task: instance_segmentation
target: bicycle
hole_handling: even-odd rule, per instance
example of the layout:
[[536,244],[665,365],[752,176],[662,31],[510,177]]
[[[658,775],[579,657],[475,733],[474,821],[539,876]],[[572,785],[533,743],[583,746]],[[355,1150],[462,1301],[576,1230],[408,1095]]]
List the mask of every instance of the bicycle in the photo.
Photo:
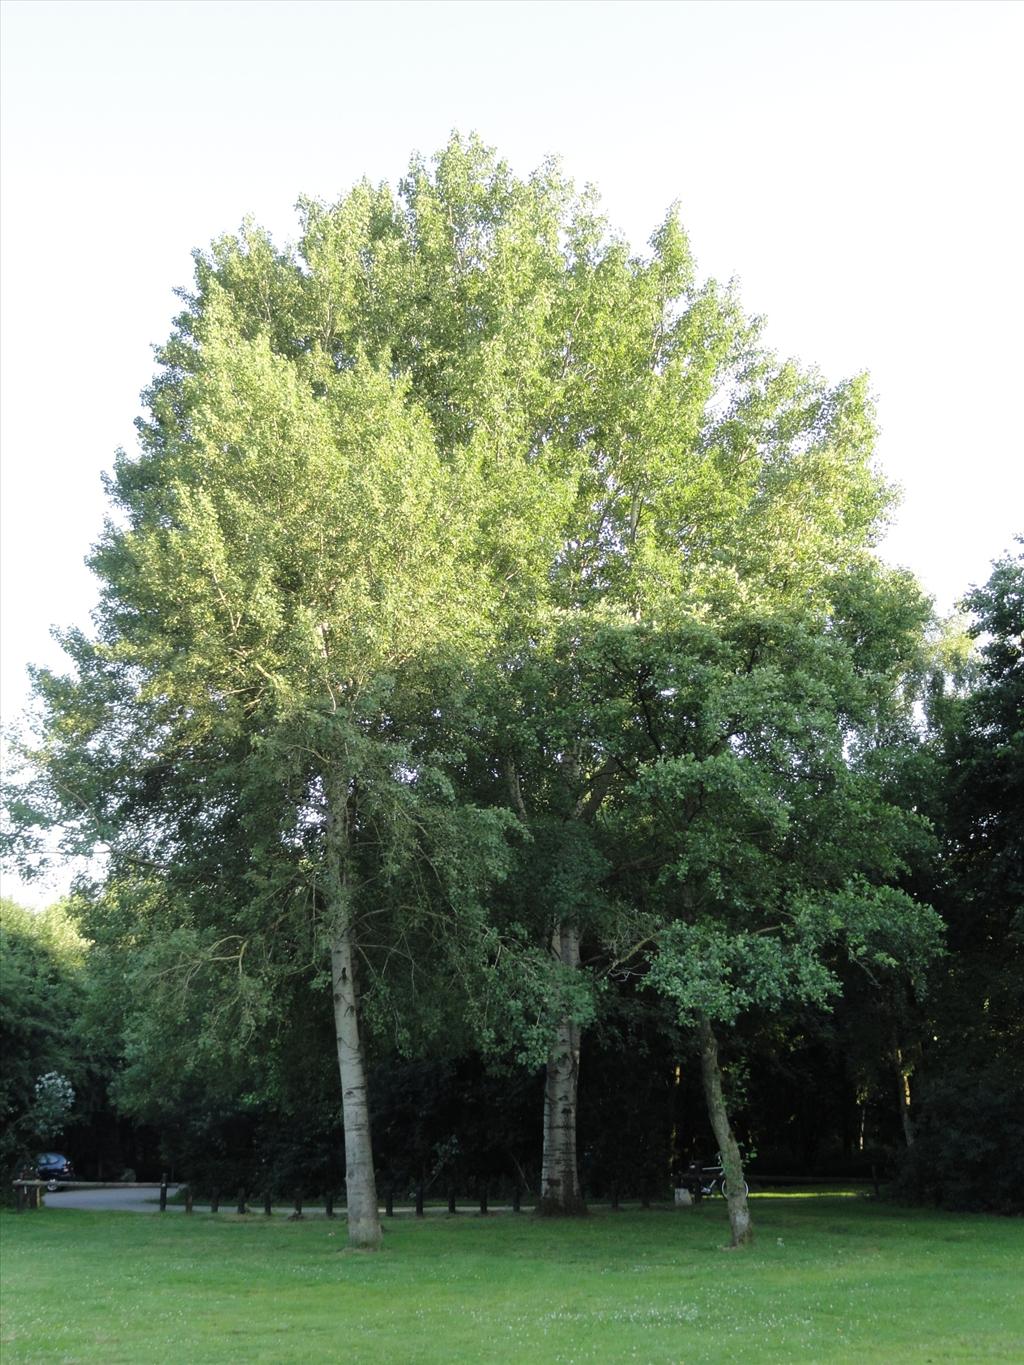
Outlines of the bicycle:
[[[701,1198],[717,1195],[727,1198],[729,1191],[720,1152],[715,1165],[696,1167],[696,1163],[689,1169],[694,1179],[699,1181]],[[749,1185],[744,1179],[743,1186],[743,1194],[745,1198],[749,1193]]]

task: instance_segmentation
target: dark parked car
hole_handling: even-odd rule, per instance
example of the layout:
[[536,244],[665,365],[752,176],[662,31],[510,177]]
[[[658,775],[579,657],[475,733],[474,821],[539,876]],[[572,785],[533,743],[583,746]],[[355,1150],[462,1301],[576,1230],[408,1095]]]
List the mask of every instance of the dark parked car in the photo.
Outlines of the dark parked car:
[[37,1160],[37,1178],[48,1182],[54,1186],[58,1180],[72,1180],[76,1177],[71,1161],[60,1153],[48,1152],[39,1154]]

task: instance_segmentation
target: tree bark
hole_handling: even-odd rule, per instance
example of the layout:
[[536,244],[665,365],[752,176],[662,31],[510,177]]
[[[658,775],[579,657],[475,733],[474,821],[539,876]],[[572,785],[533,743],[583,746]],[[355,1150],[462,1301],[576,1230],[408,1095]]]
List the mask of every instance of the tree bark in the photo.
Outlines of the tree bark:
[[[547,1061],[544,1097],[544,1132],[540,1210],[542,1214],[568,1216],[585,1214],[586,1210],[582,1195],[577,1156],[577,1126],[580,1028],[570,1016],[565,1015],[558,1022],[556,1036]],[[552,936],[552,953],[567,967],[578,970],[580,962],[580,936],[577,926],[560,924]]]
[[327,839],[328,909],[332,926],[330,946],[337,1055],[341,1082],[346,1165],[347,1214],[349,1246],[363,1249],[379,1249],[382,1239],[372,1152],[370,1120],[354,966],[354,942],[347,857],[348,829],[347,793],[335,790],[329,793]]
[[915,1136],[911,1108],[910,1071],[905,1065],[902,1050],[894,1031],[893,1040],[893,1057],[899,1109],[906,1146],[909,1148],[913,1146]]
[[703,1085],[711,1125],[718,1144],[724,1172],[726,1194],[731,1232],[731,1246],[740,1247],[752,1242],[753,1228],[749,1212],[742,1161],[739,1149],[732,1130],[724,1097],[717,1039],[707,1016],[700,1016],[698,1027]]

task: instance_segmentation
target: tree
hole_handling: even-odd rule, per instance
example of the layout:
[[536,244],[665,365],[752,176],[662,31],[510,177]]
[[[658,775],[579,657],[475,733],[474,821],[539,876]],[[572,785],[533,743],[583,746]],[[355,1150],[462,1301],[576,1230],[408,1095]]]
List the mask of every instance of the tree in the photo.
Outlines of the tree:
[[79,1027],[84,1003],[83,968],[86,947],[62,906],[34,914],[5,897],[0,902],[0,957],[3,979],[0,1016],[0,1165],[6,1173],[33,1147],[52,1140],[61,1131],[74,1098],[74,1087],[87,1068],[79,1043]]
[[[122,523],[109,526],[92,562],[104,588],[98,640],[67,636],[78,679],[38,678],[51,720],[39,758],[60,818],[76,821],[87,846],[104,837],[114,878],[153,864],[183,934],[193,925],[213,927],[201,947],[240,964],[266,906],[271,918],[304,916],[329,954],[345,1118],[350,1237],[360,1246],[379,1241],[357,1003],[355,925],[366,880],[413,857],[430,802],[430,779],[388,734],[388,716],[401,706],[400,672],[432,652],[454,659],[478,620],[479,574],[463,558],[457,536],[460,494],[440,463],[425,420],[407,397],[404,384],[359,357],[340,365],[317,349],[290,361],[274,354],[266,336],[244,337],[226,296],[212,280],[189,320],[189,368],[172,365],[173,381],[153,390],[154,423],[144,427],[141,459],[120,458],[111,491]],[[225,867],[216,865],[225,846],[234,854]],[[495,824],[480,816],[480,837]]]
[[[513,708],[516,670],[571,639],[576,624],[591,614],[715,613],[760,596],[793,601],[863,555],[889,497],[870,465],[872,424],[864,379],[832,387],[765,352],[730,291],[697,282],[685,235],[672,211],[652,237],[649,257],[635,257],[551,164],[521,183],[478,142],[453,139],[430,170],[416,160],[401,187],[401,208],[387,193],[363,186],[333,208],[307,202],[302,247],[314,283],[309,333],[331,355],[363,346],[371,358],[409,376],[409,392],[428,414],[441,458],[476,484],[476,553],[497,570],[503,589],[494,619],[499,675],[512,683],[503,701]],[[553,1022],[545,1125],[548,1172],[570,1207],[579,1199],[574,1144],[579,1019],[565,1013]],[[287,313],[268,263],[251,270],[226,243],[209,264],[256,327],[273,314],[273,344],[285,353],[301,344],[279,322]],[[607,756],[594,746],[576,745],[548,755],[559,770],[543,780],[544,798],[593,820],[610,784]],[[578,964],[580,925],[571,915],[532,922],[536,937],[570,975]],[[508,746],[500,721],[489,759],[502,778],[501,800],[523,815],[517,768],[537,761]],[[535,815],[550,826],[553,809],[527,812],[526,829]],[[249,251],[267,263],[269,246]]]
[[[894,621],[876,609],[875,630],[848,644],[850,622],[834,609],[830,623],[802,613],[738,617],[724,627],[693,626],[648,640],[650,747],[614,816],[633,861],[623,861],[623,889],[649,916],[646,983],[673,1001],[680,1023],[695,1030],[711,1124],[725,1165],[734,1246],[751,1235],[741,1156],[730,1121],[719,1056],[720,1038],[745,1013],[769,1016],[800,1005],[825,1006],[839,989],[835,956],[842,951],[872,974],[893,968],[921,979],[941,940],[938,917],[899,888],[898,878],[929,838],[925,822],[889,799],[878,773],[884,758],[886,718],[924,607],[904,583],[904,604]],[[885,672],[875,672],[870,653],[887,638],[890,660]]]
[[[540,284],[558,274],[565,308],[571,251],[558,242],[567,187],[546,173],[524,186],[478,146],[452,142],[432,179],[418,162],[403,187],[408,213],[386,192],[360,186],[332,211],[307,203],[301,257],[281,255],[255,228],[197,258],[197,285],[162,356],[136,458],[120,456],[110,490],[116,513],[92,561],[103,587],[97,637],[65,636],[77,676],[38,675],[44,718],[33,760],[39,777],[22,812],[64,827],[66,848],[107,851],[109,889],[168,931],[151,942],[154,962],[176,961],[194,994],[197,974],[230,960],[238,969],[227,1015],[241,1037],[266,1014],[276,974],[312,939],[329,951],[345,1121],[350,1235],[359,1246],[379,1241],[356,984],[357,931],[369,914],[403,917],[426,901],[417,862],[429,861],[448,907],[471,912],[479,879],[499,871],[502,815],[456,808],[428,745],[414,753],[403,716],[421,738],[425,695],[440,696],[502,628],[530,616],[564,540],[563,525],[585,458],[569,443],[547,438],[537,398],[509,403],[502,383],[525,347],[541,356],[529,382],[545,393],[564,366],[561,319]],[[576,247],[594,233],[577,211]]]
[[970,616],[966,633],[978,644],[966,664],[936,672],[931,703],[935,766],[924,796],[942,841],[942,856],[931,892],[947,926],[950,953],[933,974],[918,1089],[920,1114],[913,1147],[904,1164],[905,1188],[948,1205],[1019,1213],[1024,1206],[1024,1133],[1019,1102],[1024,1093],[1024,969],[1024,724],[1024,557],[1019,552],[995,562],[988,582],[969,591],[962,604]]
[[[511,737],[499,716],[524,670],[566,663],[595,625],[713,620],[756,604],[797,604],[863,563],[890,495],[871,467],[872,419],[864,379],[833,386],[767,353],[729,290],[699,283],[674,211],[653,235],[648,257],[635,256],[551,163],[524,182],[476,140],[453,139],[430,167],[415,159],[397,194],[362,183],[333,207],[304,200],[299,248],[282,253],[252,224],[196,257],[196,279],[148,395],[139,458],[120,456],[111,489],[115,515],[93,559],[103,590],[96,638],[65,636],[76,677],[38,676],[44,711],[34,812],[66,827],[68,847],[107,850],[110,889],[162,928],[151,952],[195,991],[198,971],[234,979],[219,1023],[246,1038],[271,1014],[282,974],[329,955],[344,1106],[352,1237],[368,1246],[378,1240],[356,977],[378,984],[410,947],[456,938],[469,959],[487,963],[481,896],[506,866],[510,802],[528,836],[582,848],[621,775],[606,741],[575,711],[581,742],[555,749],[535,726]],[[548,1139],[561,1188],[574,1195],[575,1042],[588,992],[567,985],[551,1036]],[[462,707],[478,675],[498,700],[482,784],[459,787]],[[557,944],[558,980],[576,978],[581,919],[568,901],[526,919],[532,950]]]

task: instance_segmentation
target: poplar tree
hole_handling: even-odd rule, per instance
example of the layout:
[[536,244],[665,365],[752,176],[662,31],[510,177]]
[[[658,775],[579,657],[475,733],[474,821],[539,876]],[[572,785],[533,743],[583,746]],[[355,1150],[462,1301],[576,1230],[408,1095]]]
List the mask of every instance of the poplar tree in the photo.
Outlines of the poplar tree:
[[[874,425],[864,378],[835,385],[769,353],[729,287],[700,282],[674,209],[636,255],[551,162],[522,180],[477,140],[454,137],[431,164],[415,157],[397,191],[363,182],[333,205],[304,199],[297,247],[281,251],[253,224],[196,255],[196,284],[160,358],[136,455],[120,456],[111,485],[113,517],[92,561],[103,589],[95,633],[65,636],[75,675],[37,680],[47,717],[35,753],[43,817],[65,826],[68,846],[107,849],[111,886],[131,884],[178,929],[185,978],[190,954],[236,968],[238,1017],[266,1012],[277,963],[289,971],[300,943],[329,964],[345,1116],[351,1237],[362,1246],[379,1241],[361,1047],[357,962],[408,939],[410,920],[456,930],[480,924],[486,885],[501,874],[510,819],[558,864],[566,841],[580,845],[634,777],[579,697],[563,717],[510,726],[521,684],[539,669],[578,671],[574,658],[597,626],[665,628],[827,598],[828,585],[867,562],[890,496],[872,465]],[[580,1203],[574,1148],[579,1029],[587,1014],[586,990],[568,990],[550,1023],[545,1130],[545,1194],[557,1209]],[[586,886],[527,908],[522,925],[568,978],[579,978],[579,939],[593,929]],[[484,675],[491,710],[472,728],[477,786],[458,788],[466,763],[434,742]],[[250,978],[258,940],[265,965],[263,997]]]

